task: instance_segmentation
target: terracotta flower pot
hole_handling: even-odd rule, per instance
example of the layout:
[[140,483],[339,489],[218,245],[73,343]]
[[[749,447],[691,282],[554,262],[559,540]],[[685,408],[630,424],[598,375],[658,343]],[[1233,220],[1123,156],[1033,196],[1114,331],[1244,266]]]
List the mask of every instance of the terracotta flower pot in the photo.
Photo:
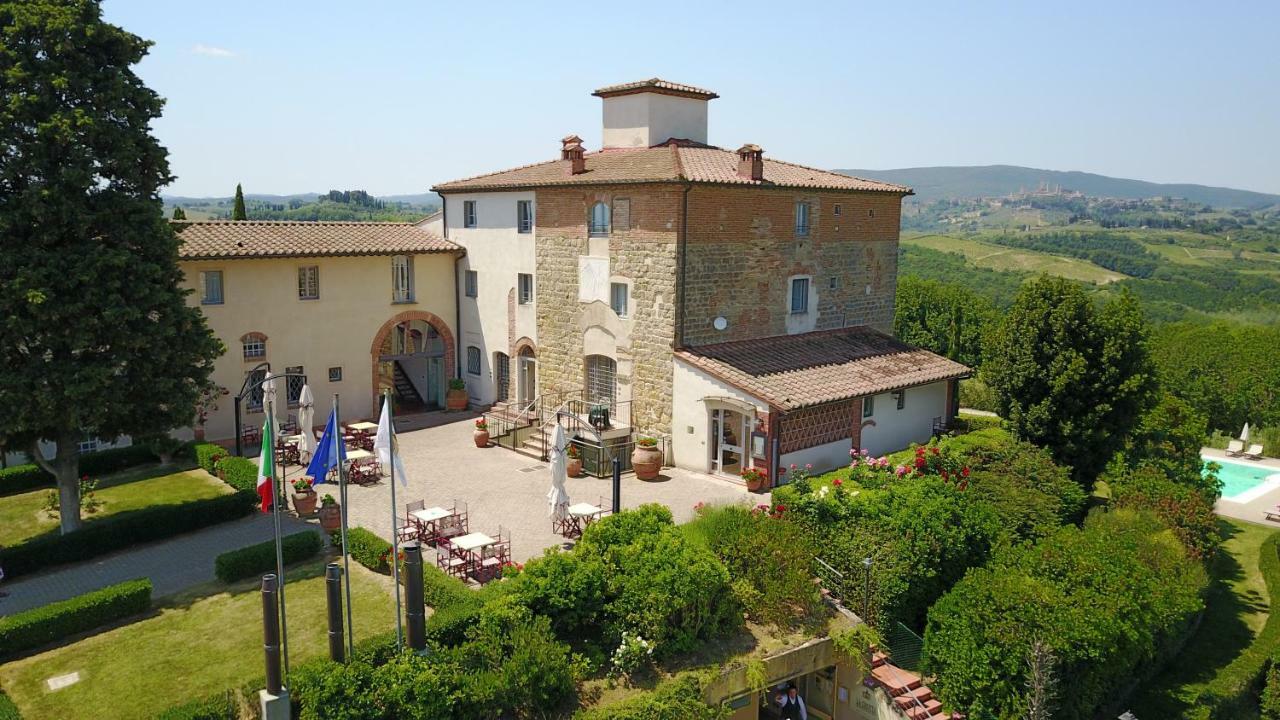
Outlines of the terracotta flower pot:
[[327,532],[332,532],[339,529],[341,525],[341,511],[339,506],[335,504],[333,505],[321,506],[318,511],[319,518],[322,529]]
[[568,458],[567,463],[567,474],[571,477],[577,477],[581,475],[582,471],[582,458]]
[[314,513],[318,500],[318,494],[314,491],[309,491],[305,493],[299,493],[295,492],[292,497],[296,513],[300,516],[305,516]]
[[489,431],[478,429],[473,432],[473,439],[477,448],[484,448],[488,446],[490,438]]
[[446,392],[446,408],[451,411],[458,411],[465,410],[468,405],[468,396],[466,390],[459,390],[451,389]]
[[202,425],[196,425],[193,429],[193,433],[195,441],[201,442],[205,440],[205,427]]
[[663,457],[662,451],[656,446],[648,447],[637,445],[631,455],[632,466],[637,478],[643,480],[653,480],[657,478],[661,470]]
[[764,486],[764,480],[758,477],[754,479],[750,479],[745,481],[746,486],[749,492],[757,492]]

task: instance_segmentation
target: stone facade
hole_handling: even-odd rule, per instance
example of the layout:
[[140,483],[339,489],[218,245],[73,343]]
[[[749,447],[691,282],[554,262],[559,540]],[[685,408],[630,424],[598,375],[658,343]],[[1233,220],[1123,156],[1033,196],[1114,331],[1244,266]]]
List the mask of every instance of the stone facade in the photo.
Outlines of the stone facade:
[[[683,341],[689,346],[865,324],[892,333],[901,198],[895,194],[811,192],[749,188],[697,186],[690,192]],[[806,326],[796,328],[788,300],[791,276],[810,276],[811,316]],[[810,204],[810,229],[807,237],[797,237],[795,218],[797,202]],[[712,323],[717,316],[729,321],[726,330],[716,331]]]

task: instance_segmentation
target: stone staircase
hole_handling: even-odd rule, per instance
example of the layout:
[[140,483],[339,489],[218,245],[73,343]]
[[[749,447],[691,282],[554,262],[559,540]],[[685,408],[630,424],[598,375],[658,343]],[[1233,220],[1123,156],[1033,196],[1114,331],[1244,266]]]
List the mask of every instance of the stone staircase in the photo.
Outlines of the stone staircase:
[[887,655],[876,650],[872,656],[872,668],[867,683],[882,690],[892,699],[894,707],[899,715],[910,720],[962,720],[963,715],[944,712],[940,702],[917,674],[897,667],[891,664]]

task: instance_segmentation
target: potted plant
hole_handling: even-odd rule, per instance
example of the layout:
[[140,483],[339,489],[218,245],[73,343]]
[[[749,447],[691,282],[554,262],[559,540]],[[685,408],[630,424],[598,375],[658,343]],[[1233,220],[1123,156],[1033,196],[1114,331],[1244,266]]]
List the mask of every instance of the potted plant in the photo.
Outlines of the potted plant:
[[650,437],[639,437],[636,442],[635,448],[631,456],[632,466],[637,478],[643,480],[653,480],[657,478],[662,467],[663,455],[662,450],[657,447],[657,439]]
[[468,399],[465,381],[459,378],[449,380],[446,396],[446,409],[452,411],[466,410],[468,403]]
[[296,512],[299,516],[310,515],[315,511],[318,500],[317,494],[314,490],[311,478],[304,477],[293,481],[293,502]]
[[745,483],[749,492],[757,492],[767,485],[768,481],[768,475],[766,469],[753,467],[741,469],[740,476]]
[[331,532],[339,529],[341,525],[341,511],[339,505],[332,495],[327,494],[320,500],[320,507],[318,513],[321,526],[324,531]]
[[570,477],[578,477],[582,471],[582,461],[580,452],[575,444],[569,443],[566,453],[567,457],[567,475]]
[[481,417],[475,421],[475,429],[473,433],[473,439],[477,448],[483,448],[487,447],[490,439],[487,422],[485,418]]

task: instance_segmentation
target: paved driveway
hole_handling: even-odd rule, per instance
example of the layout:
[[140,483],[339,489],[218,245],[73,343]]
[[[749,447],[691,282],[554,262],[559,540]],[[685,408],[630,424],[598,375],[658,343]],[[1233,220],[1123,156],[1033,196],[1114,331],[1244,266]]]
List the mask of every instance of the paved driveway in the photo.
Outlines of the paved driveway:
[[[402,459],[408,475],[408,488],[398,484],[396,490],[400,514],[406,502],[421,499],[429,506],[450,506],[455,499],[467,503],[471,530],[495,534],[500,526],[511,534],[513,559],[520,562],[541,554],[545,548],[563,544],[566,540],[552,532],[546,495],[551,485],[547,463],[500,447],[476,448],[472,439],[474,414],[430,414],[401,424],[422,429],[410,430],[403,426],[398,434]],[[748,493],[738,483],[668,467],[659,482],[644,482],[627,473],[622,478],[622,507],[629,508],[654,501],[670,507],[677,522],[692,519],[694,505],[701,501],[710,504],[739,503],[754,504],[767,501],[767,496]],[[388,539],[391,535],[390,483],[385,479],[368,487],[350,486],[349,521],[352,526],[363,526]],[[607,505],[611,503],[611,479],[570,478],[567,485],[571,501]],[[318,491],[336,493],[336,488],[320,485]],[[299,474],[300,468],[291,467],[289,477]]]

